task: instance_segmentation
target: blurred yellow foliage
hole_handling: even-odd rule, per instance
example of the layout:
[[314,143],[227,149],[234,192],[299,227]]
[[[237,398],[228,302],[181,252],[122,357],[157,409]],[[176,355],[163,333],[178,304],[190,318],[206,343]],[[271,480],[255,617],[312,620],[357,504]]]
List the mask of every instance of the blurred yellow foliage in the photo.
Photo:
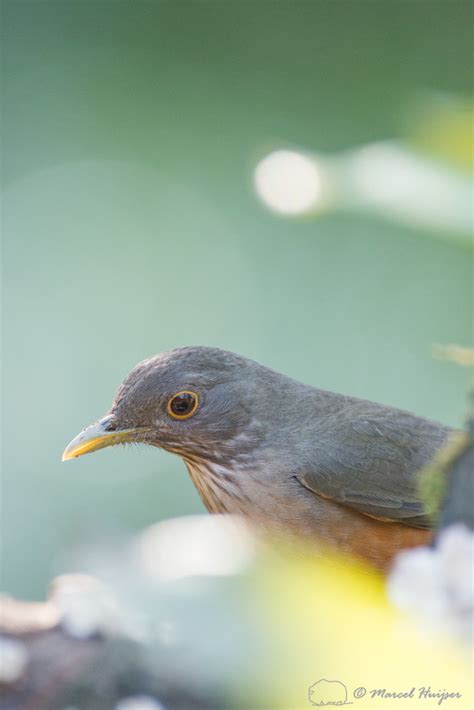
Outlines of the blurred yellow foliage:
[[[384,578],[367,567],[333,553],[315,560],[313,552],[298,551],[284,555],[274,551],[269,554],[259,571],[258,578],[261,612],[268,624],[268,645],[273,658],[260,691],[262,706],[290,710],[311,707],[308,695],[309,686],[322,679],[337,680],[347,687],[347,700],[357,708],[409,707],[426,708],[433,707],[472,708],[472,686],[468,652],[452,639],[419,629],[417,621],[402,615],[391,606],[386,596]],[[389,693],[407,693],[409,697],[391,698],[381,696],[384,689]],[[436,693],[460,693],[461,697],[443,698]]]
[[441,96],[435,96],[425,100],[419,104],[415,110],[415,120],[411,122],[409,132],[411,139],[418,148],[463,169],[469,169],[474,163],[473,140],[474,116],[474,102],[470,100],[457,99]]

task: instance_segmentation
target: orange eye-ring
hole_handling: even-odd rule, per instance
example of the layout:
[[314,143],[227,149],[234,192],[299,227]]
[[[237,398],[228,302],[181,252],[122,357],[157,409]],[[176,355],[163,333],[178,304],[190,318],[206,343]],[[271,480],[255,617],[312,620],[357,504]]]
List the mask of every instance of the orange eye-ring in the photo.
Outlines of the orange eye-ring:
[[196,393],[189,391],[181,391],[172,396],[169,401],[167,407],[167,411],[170,416],[176,419],[183,420],[192,416],[195,412],[199,403],[199,399]]

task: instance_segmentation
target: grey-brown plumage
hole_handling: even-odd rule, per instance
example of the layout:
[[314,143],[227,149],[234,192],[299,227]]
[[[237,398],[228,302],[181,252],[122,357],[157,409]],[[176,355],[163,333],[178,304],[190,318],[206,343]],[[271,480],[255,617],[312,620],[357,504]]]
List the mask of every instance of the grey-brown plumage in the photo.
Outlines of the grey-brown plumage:
[[[388,406],[317,389],[289,378],[244,357],[214,348],[186,347],[153,357],[136,366],[121,385],[108,415],[74,439],[64,453],[66,459],[126,440],[152,444],[182,456],[206,507],[213,512],[235,512],[306,537],[318,538],[368,559],[383,568],[398,549],[428,540],[432,521],[419,496],[416,474],[445,442],[451,430],[446,426]],[[185,417],[177,419],[170,406],[171,401]]]

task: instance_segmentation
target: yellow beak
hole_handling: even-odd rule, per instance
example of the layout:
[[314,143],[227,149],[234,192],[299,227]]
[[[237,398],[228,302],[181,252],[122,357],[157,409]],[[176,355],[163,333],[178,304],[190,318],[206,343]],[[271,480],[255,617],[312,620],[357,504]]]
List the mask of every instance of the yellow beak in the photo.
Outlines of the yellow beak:
[[62,457],[62,461],[66,461],[100,449],[129,441],[137,440],[139,434],[146,430],[143,428],[137,428],[118,430],[114,430],[111,426],[113,419],[113,415],[108,415],[85,429],[70,442],[64,451]]

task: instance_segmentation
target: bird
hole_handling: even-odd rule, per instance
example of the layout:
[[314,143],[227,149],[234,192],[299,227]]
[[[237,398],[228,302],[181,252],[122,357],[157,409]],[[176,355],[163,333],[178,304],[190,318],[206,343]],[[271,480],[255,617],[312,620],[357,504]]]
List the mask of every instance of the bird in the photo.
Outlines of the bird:
[[243,356],[218,348],[186,345],[152,357],[135,366],[120,385],[108,414],[78,434],[64,450],[63,461],[118,444],[144,443],[181,456],[206,508],[212,513],[240,515],[255,524],[299,540],[335,548],[386,572],[399,550],[430,543],[434,532],[434,516],[423,501],[418,488],[417,474],[447,442],[454,429],[397,408],[333,392],[302,383]]

